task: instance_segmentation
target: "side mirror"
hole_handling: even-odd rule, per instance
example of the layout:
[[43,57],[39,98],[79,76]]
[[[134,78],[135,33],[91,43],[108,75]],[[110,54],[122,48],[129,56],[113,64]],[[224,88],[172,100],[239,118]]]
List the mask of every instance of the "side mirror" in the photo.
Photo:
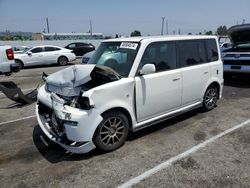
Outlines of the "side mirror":
[[139,73],[141,74],[139,75],[145,75],[153,73],[155,73],[156,69],[154,64],[145,64],[142,68]]
[[27,52],[27,55],[30,56],[32,55],[32,52],[28,51],[30,52]]

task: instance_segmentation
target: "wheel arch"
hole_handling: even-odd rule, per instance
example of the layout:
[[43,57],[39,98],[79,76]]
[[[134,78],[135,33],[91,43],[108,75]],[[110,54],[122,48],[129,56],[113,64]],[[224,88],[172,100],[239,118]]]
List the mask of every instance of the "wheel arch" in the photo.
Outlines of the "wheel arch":
[[15,57],[15,64],[17,60],[18,62],[19,61],[22,65],[23,68],[24,66],[24,64],[22,60],[17,58],[17,59]]
[[127,117],[129,122],[129,127],[131,131],[132,129],[132,125],[133,127],[132,123],[132,119],[131,115],[128,110],[123,107],[113,107],[115,108],[111,108],[107,110],[105,110],[105,111],[101,113],[102,118],[103,117],[103,113],[104,114],[111,111],[118,111],[122,113]]
[[68,61],[69,61],[68,57],[64,55],[60,55],[57,60],[57,63],[61,57],[65,57],[67,60]]
[[[213,85],[217,88],[217,99],[221,98],[220,97],[220,92],[221,88],[220,84],[216,81],[214,81],[210,83],[207,88],[208,88]],[[206,90],[207,90],[207,89],[206,88]]]

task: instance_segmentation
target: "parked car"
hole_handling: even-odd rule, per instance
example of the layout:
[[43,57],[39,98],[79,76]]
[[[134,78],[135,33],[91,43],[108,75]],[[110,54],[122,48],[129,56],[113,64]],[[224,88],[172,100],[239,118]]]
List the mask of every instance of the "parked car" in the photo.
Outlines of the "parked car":
[[67,64],[67,63],[76,59],[76,57],[74,53],[70,50],[56,46],[46,45],[44,46],[36,46],[32,48],[21,54],[15,54],[15,61],[19,64],[20,68],[32,66],[44,65],[57,64],[63,66]]
[[95,46],[90,43],[76,42],[75,43],[71,43],[64,47],[71,50],[73,50],[73,52],[74,52],[76,56],[82,56],[87,53],[91,51],[95,50]]
[[122,146],[127,137],[129,130],[136,131],[156,123],[196,108],[202,107],[206,111],[211,110],[216,106],[217,100],[221,98],[223,85],[223,67],[217,37],[209,36],[176,36],[172,37],[144,37],[113,39],[102,42],[87,64],[73,66],[50,75],[45,79],[46,83],[38,90],[38,102],[36,110],[38,122],[42,130],[53,142],[57,143],[67,150],[74,153],[85,153],[97,147],[105,151],[112,151]]
[[228,49],[232,47],[232,44],[228,42],[223,42],[225,43],[221,43],[220,46],[221,49]]
[[83,55],[81,61],[82,64],[87,64],[88,62],[95,52],[95,50],[90,52],[89,52]]
[[0,46],[0,75],[5,74],[6,76],[10,76],[13,72],[17,72],[19,71],[19,67],[18,64],[15,63],[14,58],[14,54],[12,49],[11,46]]
[[16,46],[12,47],[12,48],[14,52],[14,54],[18,54],[23,53],[30,49],[30,47],[26,46]]
[[237,25],[232,27],[228,30],[230,36],[233,43],[233,47],[229,49],[223,51],[222,55],[224,64],[224,72],[228,75],[236,73],[250,73],[250,24],[245,24],[241,25]]

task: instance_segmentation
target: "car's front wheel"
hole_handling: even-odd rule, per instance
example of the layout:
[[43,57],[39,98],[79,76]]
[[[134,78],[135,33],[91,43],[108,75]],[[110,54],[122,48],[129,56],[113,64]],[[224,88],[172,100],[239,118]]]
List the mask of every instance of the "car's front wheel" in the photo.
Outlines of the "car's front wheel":
[[210,85],[207,89],[204,96],[203,101],[203,109],[206,111],[212,110],[216,105],[218,97],[218,88],[214,85]]
[[97,148],[98,148],[104,151],[111,151],[116,149],[122,146],[124,143],[127,137],[129,129],[129,125],[128,118],[122,113],[118,111],[109,111],[103,114],[103,120],[99,125],[94,135],[93,141]]
[[63,66],[67,65],[68,61],[67,57],[62,56],[60,57],[59,57],[57,62],[58,62],[59,65]]

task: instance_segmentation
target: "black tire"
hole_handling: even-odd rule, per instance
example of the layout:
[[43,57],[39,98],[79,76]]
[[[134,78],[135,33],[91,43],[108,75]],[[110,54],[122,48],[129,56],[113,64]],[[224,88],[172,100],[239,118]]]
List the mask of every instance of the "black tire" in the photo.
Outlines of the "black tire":
[[5,73],[5,76],[11,76],[11,73]]
[[203,102],[203,110],[208,111],[212,110],[216,105],[218,97],[218,88],[214,85],[210,85],[207,89],[204,95]]
[[24,66],[23,62],[19,60],[15,60],[15,61],[19,66],[19,68],[20,70],[24,68]]
[[129,129],[129,125],[128,118],[122,113],[118,111],[109,111],[103,114],[103,120],[99,125],[96,130],[93,139],[93,141],[97,148],[106,152],[115,150],[123,145],[128,135]]
[[67,57],[63,56],[62,56],[58,58],[58,61],[57,61],[60,66],[64,66],[68,64],[68,60]]

